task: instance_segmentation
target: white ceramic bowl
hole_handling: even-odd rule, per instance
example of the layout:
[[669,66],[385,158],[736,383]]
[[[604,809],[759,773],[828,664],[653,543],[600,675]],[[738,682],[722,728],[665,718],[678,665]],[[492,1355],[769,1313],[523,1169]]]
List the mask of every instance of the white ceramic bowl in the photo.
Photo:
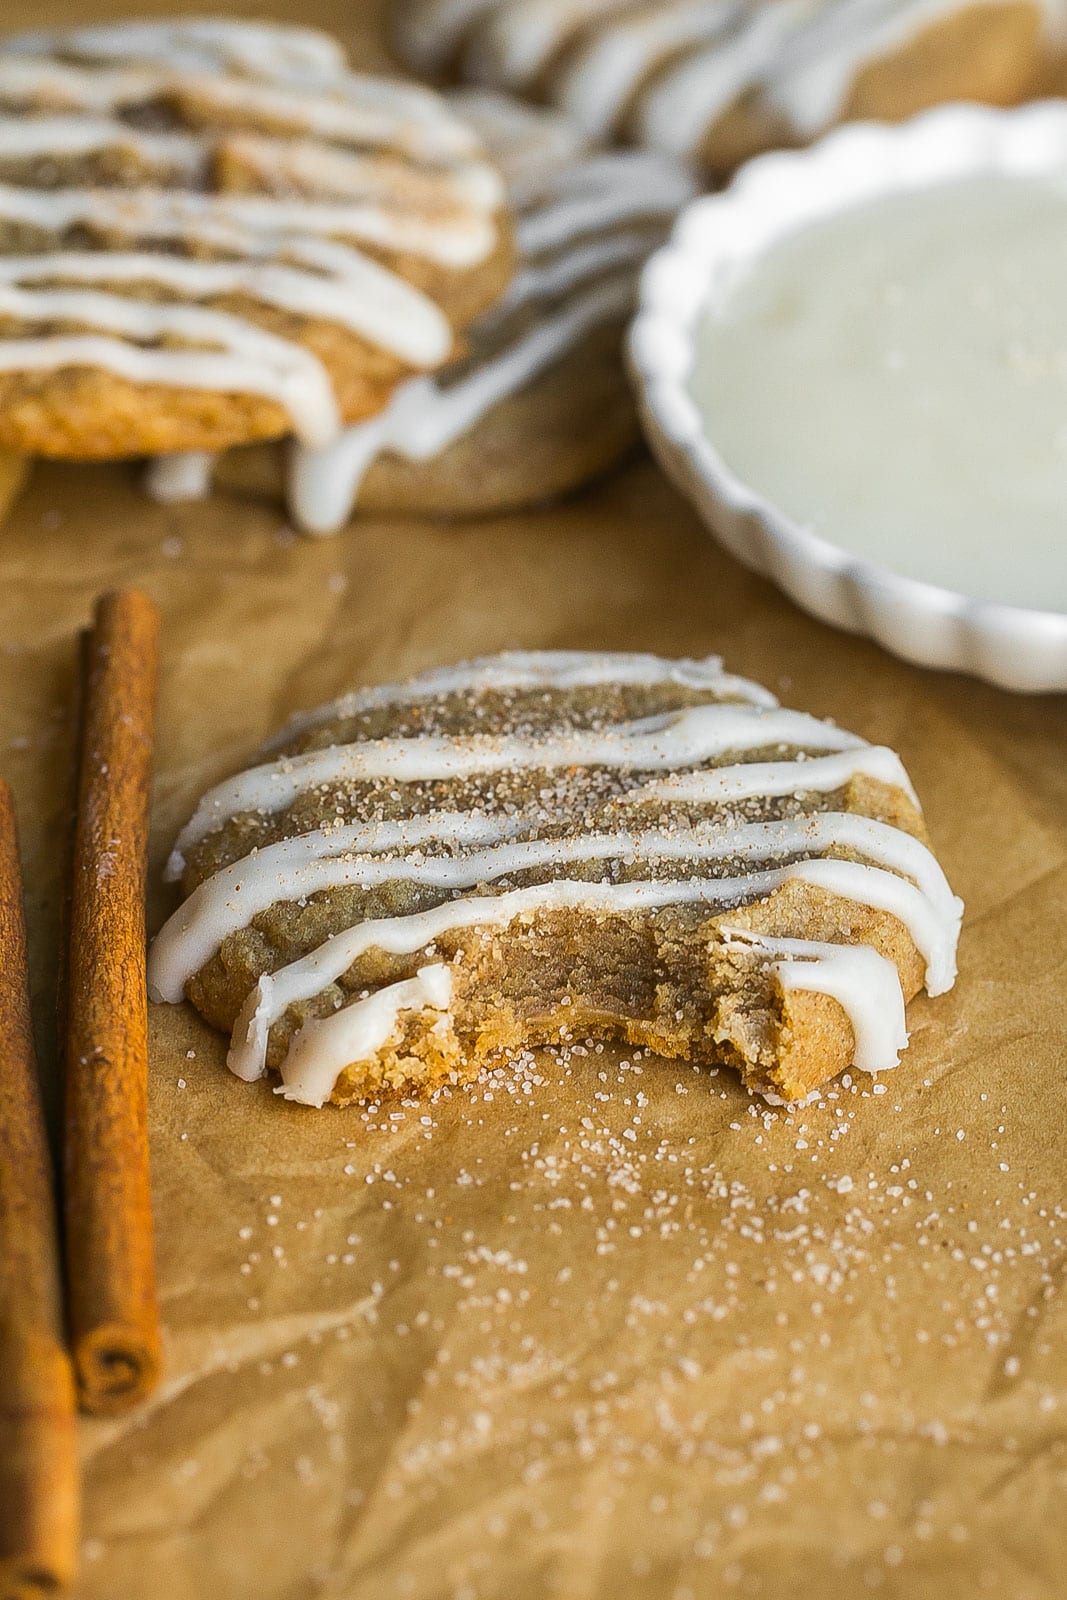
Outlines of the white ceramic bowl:
[[796,602],[830,624],[873,637],[892,652],[924,666],[966,671],[1009,690],[1067,691],[1067,616],[973,599],[869,563],[803,529],[735,476],[718,453],[688,390],[700,317],[718,286],[784,235],[809,222],[879,196],[981,173],[1025,174],[1067,173],[1067,101],[1049,101],[1006,112],[966,105],[942,107],[899,126],[850,124],[805,151],[766,155],[748,163],[724,192],[698,199],[681,214],[671,239],[649,262],[642,279],[639,310],[630,335],[630,360],[647,435],[663,466],[697,507],[716,536],[742,562],[778,583]]

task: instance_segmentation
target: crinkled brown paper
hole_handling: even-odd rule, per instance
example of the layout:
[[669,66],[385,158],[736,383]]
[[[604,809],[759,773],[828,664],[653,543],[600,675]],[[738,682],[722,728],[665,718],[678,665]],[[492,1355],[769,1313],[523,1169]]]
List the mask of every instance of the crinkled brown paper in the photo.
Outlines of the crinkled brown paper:
[[[129,1420],[85,1423],[86,1525],[80,1600],[695,1600],[724,1596],[1038,1600],[1067,1593],[1067,1317],[1064,1282],[1067,701],[1023,698],[899,664],[876,647],[817,625],[722,554],[647,460],[563,508],[460,528],[365,521],[332,542],[294,539],[277,511],[222,499],[175,511],[146,504],[129,469],[38,467],[0,534],[0,763],[20,802],[43,1047],[49,1053],[76,637],[98,590],[140,583],[157,598],[164,616],[151,915],[156,925],[172,902],[158,882],[168,844],[205,786],[241,766],[287,713],[347,689],[500,647],[600,647],[722,655],[784,698],[900,750],[922,794],[939,854],[968,907],[956,991],[911,1008],[912,1049],[877,1097],[865,1079],[792,1116],[748,1100],[734,1078],[610,1051],[549,1058],[427,1104],[313,1113],[227,1074],[222,1043],[186,1008],[156,1008],[152,1018],[151,1138],[167,1370],[159,1395]],[[12,21],[50,19],[25,0]],[[329,21],[324,2],[300,14]]]

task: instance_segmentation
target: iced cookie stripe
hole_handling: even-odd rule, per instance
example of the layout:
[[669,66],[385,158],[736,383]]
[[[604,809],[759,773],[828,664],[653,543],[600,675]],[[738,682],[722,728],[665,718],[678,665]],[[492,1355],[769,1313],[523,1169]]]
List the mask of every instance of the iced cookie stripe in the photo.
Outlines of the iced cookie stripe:
[[583,29],[624,10],[626,0],[524,0],[518,5],[498,4],[488,15],[482,26],[471,34],[461,57],[463,74],[471,80],[521,93],[531,87],[567,38]]
[[[156,305],[88,291],[21,291],[0,285],[0,315],[32,326],[38,323],[76,323],[98,331],[31,338],[0,338],[0,371],[56,370],[65,367],[99,367],[140,382],[258,393],[282,401],[303,438],[322,444],[338,432],[338,416],[332,388],[320,363],[300,347],[229,314],[191,305]],[[213,349],[146,349],[137,342],[166,337]]]
[[138,63],[133,51],[128,65],[104,52],[87,65],[19,51],[18,40],[4,41],[0,67],[0,104],[82,111],[95,113],[128,112],[146,104],[177,100],[198,108],[204,123],[244,118],[345,145],[394,151],[419,160],[442,163],[478,152],[477,140],[439,97],[417,85],[341,71],[312,75],[306,84],[265,70],[255,74]]
[[[320,446],[336,436],[340,423],[326,367],[287,331],[268,335],[250,312],[197,303],[227,297],[343,329],[417,370],[439,366],[454,345],[447,318],[434,300],[372,254],[378,251],[459,272],[478,266],[496,248],[502,188],[475,135],[438,97],[417,87],[345,73],[338,48],[308,30],[210,22],[130,25],[21,36],[0,46],[0,166],[55,163],[59,182],[50,188],[0,182],[0,220],[35,246],[0,257],[4,317],[15,323],[0,352],[5,373],[96,366],[137,383],[260,395],[283,407],[304,442]],[[92,180],[62,187],[63,162],[109,157],[134,160],[140,176],[122,188]],[[206,192],[222,159],[233,163],[264,192]],[[61,337],[36,339],[31,331],[53,314],[63,324]],[[160,113],[180,126],[158,132],[150,120]]]
[[54,158],[101,153],[108,150],[132,152],[152,166],[174,170],[191,183],[204,177],[206,152],[202,141],[193,135],[181,133],[156,133],[135,129],[116,119],[70,116],[38,116],[33,118],[0,116],[0,161],[46,157]]
[[521,254],[527,257],[543,254],[596,231],[650,217],[672,216],[693,194],[692,176],[681,166],[666,163],[656,152],[631,151],[592,156],[558,174],[552,201],[521,214],[516,225],[516,243]]
[[[323,317],[414,363],[444,358],[451,346],[452,334],[446,318],[429,298],[371,260],[346,250],[342,268],[331,275],[274,263],[203,261],[146,252],[58,252],[34,256],[0,257],[0,283],[24,288],[43,282],[115,289],[118,284],[135,284],[174,289],[183,299],[173,310],[178,314],[212,314],[190,302],[229,294],[249,297],[264,305],[302,315]],[[92,305],[83,298],[73,305],[75,320],[87,320]],[[24,317],[30,321],[35,302],[26,299]],[[112,294],[111,300],[131,307],[137,303]]]
[[[335,856],[281,866],[279,846],[269,847],[200,886],[163,928],[152,951],[152,983],[158,999],[178,1001],[192,975],[207,963],[227,937],[273,905],[347,886],[368,890],[390,883],[408,883],[452,892],[542,869],[610,863],[647,866],[651,875],[657,862],[767,863],[843,849],[857,853],[871,864],[911,878],[948,931],[958,919],[957,905],[941,869],[927,847],[907,833],[870,818],[833,812],[813,816],[727,827],[712,824],[512,841],[458,856],[365,857],[343,849]],[[936,973],[945,970],[946,951],[938,947]],[[487,818],[482,824],[488,838],[494,826]]]
[[459,781],[492,773],[598,767],[653,771],[697,765],[728,753],[780,745],[821,752],[851,748],[863,742],[834,726],[803,713],[729,704],[708,704],[598,730],[579,730],[537,741],[511,736],[422,737],[363,741],[268,762],[220,785],[206,795],[175,846],[181,855],[233,816],[246,812],[275,814],[288,808],[303,794],[321,787],[386,780],[396,783]]
[[210,194],[151,188],[122,191],[103,189],[31,189],[0,185],[0,219],[29,224],[58,236],[78,224],[107,229],[135,240],[192,240],[210,245],[227,241],[252,253],[269,246],[284,258],[288,239],[337,240],[410,253],[456,269],[475,266],[489,254],[497,238],[495,221],[486,213],[451,219],[426,218],[368,203],[273,198],[266,195]]
[[499,4],[499,0],[437,0],[432,6],[414,4],[399,7],[393,23],[394,34],[402,58],[417,71],[426,74],[440,74],[455,54],[466,32]]
[[186,70],[244,71],[279,79],[290,77],[330,77],[345,71],[345,54],[338,42],[317,30],[248,21],[233,22],[217,18],[191,18],[176,22],[131,22],[19,33],[5,41],[5,49],[34,56],[57,56],[107,61],[132,57]]
[[373,710],[473,692],[562,691],[608,685],[673,685],[689,689],[710,691],[718,697],[771,707],[778,705],[774,696],[760,684],[724,671],[721,657],[711,656],[698,660],[679,658],[669,659],[637,652],[549,651],[505,651],[493,656],[476,658],[458,665],[428,670],[402,683],[375,686],[348,693],[316,709],[296,715],[268,745],[269,749],[321,723],[346,719]]
[[[259,849],[202,883],[182,908],[181,925],[193,917],[193,904],[217,906],[238,892],[246,904],[248,867],[255,862],[257,872],[277,874],[277,881],[307,863],[341,855],[363,855],[421,847],[425,843],[453,847],[458,843],[489,845],[536,829],[536,821],[522,815],[490,816],[443,810],[402,821],[391,820],[370,824],[341,825],[287,838]],[[684,778],[639,786],[615,798],[612,804],[621,808],[658,801],[679,802],[687,811],[694,807],[720,808],[740,801],[832,793],[847,786],[855,777],[868,776],[913,798],[914,791],[897,755],[884,747],[863,747],[837,755],[811,758],[802,762],[746,763],[694,773],[688,789]],[[179,881],[185,860],[176,848],[164,873],[167,881]]]
[[560,108],[596,137],[606,138],[614,131],[630,101],[656,63],[682,51],[723,37],[742,18],[742,0],[722,0],[708,5],[707,0],[686,0],[681,4],[654,4],[619,18],[614,26],[594,32],[589,42],[577,48],[560,70],[555,83],[555,97]]
[[747,12],[721,39],[687,56],[664,72],[637,101],[632,118],[639,139],[657,149],[695,155],[707,133],[732,104],[759,86],[812,8],[808,0],[775,0],[774,4]]
[[[162,187],[207,185],[214,158],[222,151],[270,185],[282,178],[296,190],[311,188],[379,202],[387,216],[424,206],[439,228],[445,220],[453,228],[469,227],[468,208],[498,207],[505,195],[500,175],[483,160],[462,158],[445,167],[421,167],[380,152],[370,153],[326,146],[312,139],[227,129],[218,134],[144,131],[116,118],[79,115],[13,116],[0,114],[0,162],[112,155],[134,157]],[[148,178],[139,174],[139,186],[148,186]]]

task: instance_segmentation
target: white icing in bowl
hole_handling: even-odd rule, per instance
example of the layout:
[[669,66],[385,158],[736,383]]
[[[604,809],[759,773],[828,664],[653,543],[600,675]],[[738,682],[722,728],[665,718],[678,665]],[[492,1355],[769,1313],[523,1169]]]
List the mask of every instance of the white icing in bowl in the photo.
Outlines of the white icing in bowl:
[[874,638],[894,652],[921,665],[966,671],[1011,690],[1034,691],[1067,690],[1067,614],[984,600],[892,571],[814,534],[745,482],[728,466],[691,391],[701,328],[709,303],[787,235],[885,196],[989,174],[1031,178],[1067,174],[1067,103],[1048,102],[1008,112],[965,106],[941,108],[897,127],[857,124],[836,131],[809,150],[764,156],[748,164],[725,192],[698,200],[682,214],[670,243],[652,259],[642,280],[641,308],[631,333],[630,354],[647,433],[664,467],[694,503],[721,543],[746,564],[777,582],[794,600],[827,622]]

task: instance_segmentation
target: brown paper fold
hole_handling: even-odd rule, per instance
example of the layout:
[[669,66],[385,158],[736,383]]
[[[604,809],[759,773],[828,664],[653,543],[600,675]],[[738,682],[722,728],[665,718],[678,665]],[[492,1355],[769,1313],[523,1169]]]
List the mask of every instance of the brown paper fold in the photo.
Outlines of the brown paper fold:
[[958,1597],[1055,1594],[1064,1549],[1060,1431],[1067,1390],[1061,1298],[1067,876],[1067,702],[1013,698],[971,681],[922,672],[811,621],[721,552],[647,461],[557,510],[449,530],[404,521],[359,524],[337,541],[297,541],[272,511],[224,498],[178,511],[145,505],[129,469],[40,468],[1,534],[0,748],[21,800],[35,950],[46,950],[55,922],[75,633],[100,589],[136,581],[164,610],[150,923],[174,904],[159,875],[174,834],[205,785],[241,765],[287,713],[344,689],[501,646],[602,646],[723,655],[783,697],[902,751],[951,881],[968,902],[957,990],[911,1007],[912,1047],[878,1096],[860,1079],[823,1106],[788,1114],[749,1101],[734,1081],[613,1051],[539,1060],[432,1104],[309,1113],[226,1073],[223,1043],[186,1008],[151,1008],[150,1126],[167,1378],[143,1413],[85,1426],[87,1545],[80,1596],[369,1597],[695,1595]]
[[[560,508],[449,529],[401,520],[361,521],[336,541],[296,540],[278,511],[225,497],[179,510],[145,504],[130,469],[39,467],[0,532],[0,753],[20,800],[41,1018],[49,1009],[72,703],[73,638],[100,590],[136,583],[164,612],[149,922],[173,906],[159,873],[175,832],[205,786],[241,765],[289,712],[362,684],[502,647],[602,647],[723,656],[784,699],[899,749],[914,779],[947,874],[968,903],[957,989],[911,1007],[912,1048],[877,1096],[863,1079],[792,1115],[749,1101],[736,1082],[616,1051],[541,1058],[431,1104],[310,1113],[227,1075],[222,1042],[185,1007],[151,1009],[150,1130],[167,1376],[142,1413],[83,1425],[87,1523],[80,1600],[703,1600],[707,1597],[1051,1600],[1062,1593],[1067,1552],[1067,1342],[1063,1130],[1066,1125],[1067,699],[1015,699],[973,681],[908,668],[868,642],[819,626],[720,550],[646,460]],[[300,13],[365,38],[364,13],[322,3]],[[20,0],[13,23],[44,19]]]

